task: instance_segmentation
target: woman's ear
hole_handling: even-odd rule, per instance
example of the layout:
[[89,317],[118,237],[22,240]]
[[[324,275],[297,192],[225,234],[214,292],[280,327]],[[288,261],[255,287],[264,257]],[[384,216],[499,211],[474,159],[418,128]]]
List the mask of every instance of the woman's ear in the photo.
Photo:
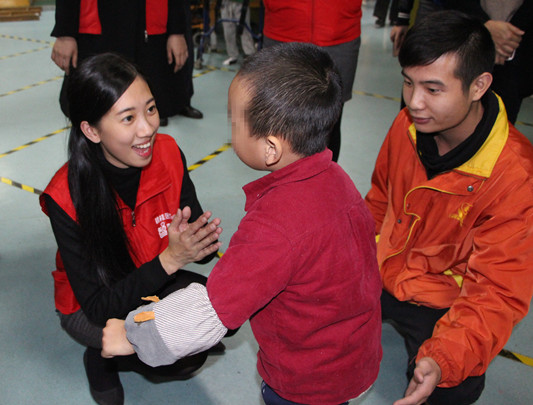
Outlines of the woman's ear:
[[98,131],[95,127],[91,126],[87,121],[82,121],[80,125],[80,128],[84,134],[88,139],[94,143],[100,143],[101,141]]
[[283,151],[283,147],[282,143],[279,138],[273,135],[269,135],[269,136],[265,138],[265,166],[269,167],[278,163],[282,157]]

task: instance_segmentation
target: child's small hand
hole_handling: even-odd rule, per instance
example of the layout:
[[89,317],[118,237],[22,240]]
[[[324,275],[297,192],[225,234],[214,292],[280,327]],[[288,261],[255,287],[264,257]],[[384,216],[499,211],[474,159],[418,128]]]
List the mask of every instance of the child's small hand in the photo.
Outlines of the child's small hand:
[[185,265],[202,259],[208,255],[217,251],[222,244],[217,241],[222,230],[219,226],[221,222],[220,218],[216,218],[209,223],[208,221],[212,214],[208,211],[201,215],[195,222],[190,224],[187,222],[190,217],[190,209],[186,206],[183,211],[179,209],[168,228],[169,245],[159,256],[162,266],[169,275],[172,274]]
[[130,355],[135,353],[133,347],[128,340],[126,335],[125,322],[124,320],[116,319],[109,319],[106,324],[106,326],[103,330],[102,349],[102,357],[107,358],[111,358],[115,356],[121,356]]

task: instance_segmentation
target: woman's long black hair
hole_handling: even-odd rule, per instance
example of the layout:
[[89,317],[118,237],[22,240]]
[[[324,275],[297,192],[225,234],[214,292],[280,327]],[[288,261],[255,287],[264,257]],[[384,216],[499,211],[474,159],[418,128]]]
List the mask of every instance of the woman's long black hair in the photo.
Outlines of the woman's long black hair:
[[85,136],[80,127],[82,121],[86,121],[92,126],[98,126],[100,120],[109,110],[140,74],[134,66],[118,55],[108,53],[91,57],[83,61],[71,74],[67,93],[69,108],[69,115],[72,125],[68,145],[68,181],[70,193],[76,211],[86,258],[94,265],[101,281],[107,286],[120,279],[131,270],[134,265],[129,252],[129,245],[118,210],[116,194],[106,178],[101,166],[105,159],[101,145],[93,143]]

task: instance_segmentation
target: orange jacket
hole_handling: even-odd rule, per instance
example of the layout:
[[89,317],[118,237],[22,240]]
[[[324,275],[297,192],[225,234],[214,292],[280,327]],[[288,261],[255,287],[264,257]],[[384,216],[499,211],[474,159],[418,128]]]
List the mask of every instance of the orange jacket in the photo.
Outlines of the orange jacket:
[[481,375],[508,340],[513,327],[527,314],[533,292],[533,148],[530,142],[509,123],[500,99],[500,112],[487,140],[471,159],[456,169],[429,180],[416,152],[416,131],[407,110],[402,110],[394,122],[380,151],[372,178],[372,187],[365,199],[376,221],[376,232],[379,236],[378,257],[384,288],[398,299],[434,308],[451,308],[437,323],[432,337],[421,346],[417,359],[430,356],[439,364],[442,374],[439,386],[446,387],[456,386],[469,376]]

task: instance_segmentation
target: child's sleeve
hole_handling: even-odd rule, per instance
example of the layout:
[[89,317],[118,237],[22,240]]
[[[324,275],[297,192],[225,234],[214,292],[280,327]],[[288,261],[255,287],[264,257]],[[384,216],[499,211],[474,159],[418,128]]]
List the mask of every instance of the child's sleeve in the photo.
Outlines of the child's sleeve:
[[[126,319],[126,325],[127,337],[141,360],[152,367],[171,364],[184,357],[204,351],[215,345],[225,336],[227,329],[221,322],[211,304],[204,286],[197,283],[193,283],[186,288],[178,290],[156,303],[141,307],[134,311],[130,312]],[[145,313],[150,320],[142,321],[133,319],[140,313]]]

